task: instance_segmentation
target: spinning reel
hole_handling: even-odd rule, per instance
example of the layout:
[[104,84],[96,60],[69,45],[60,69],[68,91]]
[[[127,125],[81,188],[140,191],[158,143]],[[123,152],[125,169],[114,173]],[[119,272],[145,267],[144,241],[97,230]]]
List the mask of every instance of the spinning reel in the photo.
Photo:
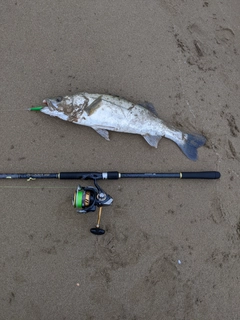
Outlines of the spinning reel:
[[78,186],[73,196],[72,203],[75,208],[76,208],[78,213],[85,214],[89,212],[95,212],[97,207],[99,208],[97,222],[96,227],[90,229],[90,232],[96,235],[103,235],[106,231],[100,228],[100,223],[102,212],[102,207],[105,206],[109,206],[113,203],[113,198],[109,195],[97,184],[96,180],[94,180],[94,183],[95,187],[89,186],[86,187]]

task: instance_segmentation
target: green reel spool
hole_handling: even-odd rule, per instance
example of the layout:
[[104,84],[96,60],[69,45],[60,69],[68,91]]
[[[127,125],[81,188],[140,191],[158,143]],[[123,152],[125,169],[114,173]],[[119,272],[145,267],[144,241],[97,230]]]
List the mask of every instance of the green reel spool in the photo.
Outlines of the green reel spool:
[[94,188],[90,187],[86,187],[86,188],[79,186],[78,187],[73,196],[72,203],[75,208],[79,209],[78,213],[85,213],[91,211],[95,211],[95,209],[93,210],[91,210],[91,206],[95,203],[97,192]]
[[78,209],[82,209],[83,207],[83,199],[85,191],[81,190],[76,190],[73,196],[73,198],[72,203],[74,207]]

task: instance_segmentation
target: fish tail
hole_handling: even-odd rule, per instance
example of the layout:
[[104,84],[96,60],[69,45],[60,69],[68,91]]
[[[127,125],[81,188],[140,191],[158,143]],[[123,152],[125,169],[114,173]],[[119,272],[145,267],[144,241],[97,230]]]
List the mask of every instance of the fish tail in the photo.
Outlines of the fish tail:
[[198,157],[198,153],[197,149],[205,144],[206,140],[206,139],[204,136],[196,134],[184,134],[185,138],[183,141],[179,142],[177,142],[175,141],[184,154],[191,160],[196,161]]

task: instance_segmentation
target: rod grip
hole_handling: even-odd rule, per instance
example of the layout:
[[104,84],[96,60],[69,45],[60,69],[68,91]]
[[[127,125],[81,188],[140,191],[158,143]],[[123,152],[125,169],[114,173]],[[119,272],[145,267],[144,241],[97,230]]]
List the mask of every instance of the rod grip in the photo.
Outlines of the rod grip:
[[90,179],[94,179],[99,180],[97,179],[102,179],[102,173],[98,172],[63,172],[59,173],[59,179],[81,179],[85,180]]
[[181,178],[184,179],[219,179],[221,175],[220,172],[216,171],[208,171],[206,172],[182,172],[181,174]]

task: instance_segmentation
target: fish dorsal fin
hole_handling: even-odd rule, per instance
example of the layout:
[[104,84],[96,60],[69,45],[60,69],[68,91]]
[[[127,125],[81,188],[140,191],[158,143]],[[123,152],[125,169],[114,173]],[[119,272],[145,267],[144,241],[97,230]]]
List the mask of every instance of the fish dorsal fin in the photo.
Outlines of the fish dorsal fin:
[[162,137],[163,136],[154,136],[147,134],[143,136],[143,137],[150,146],[157,148],[159,142]]
[[156,116],[158,117],[157,111],[156,110],[153,104],[149,102],[145,101],[145,102],[138,104],[148,110]]
[[97,108],[99,108],[100,104],[102,100],[102,96],[99,96],[98,98],[93,101],[90,105],[85,107],[84,110],[88,115],[89,116],[94,113]]
[[105,139],[109,141],[110,140],[109,137],[109,132],[107,130],[103,129],[97,129],[93,128],[97,133]]

